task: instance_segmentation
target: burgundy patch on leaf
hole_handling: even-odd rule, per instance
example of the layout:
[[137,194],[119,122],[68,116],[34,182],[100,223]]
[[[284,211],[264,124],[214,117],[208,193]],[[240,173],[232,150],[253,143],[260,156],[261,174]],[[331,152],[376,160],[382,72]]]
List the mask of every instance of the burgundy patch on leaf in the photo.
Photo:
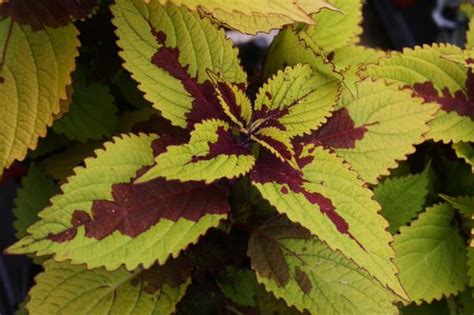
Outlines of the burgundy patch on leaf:
[[189,182],[169,181],[159,178],[143,184],[116,184],[112,186],[113,201],[103,200],[94,201],[92,207],[92,216],[79,209],[74,212],[72,221],[73,227],[58,234],[50,235],[49,239],[58,242],[68,241],[76,235],[78,226],[84,225],[87,237],[101,240],[116,231],[131,237],[135,237],[146,231],[162,219],[176,221],[182,218],[193,221],[197,221],[207,214],[225,214],[230,210],[227,197],[229,193],[226,189],[215,184],[209,185],[199,182]]
[[163,266],[155,265],[149,269],[144,270],[135,278],[130,281],[133,286],[138,286],[143,287],[143,291],[149,294],[153,294],[161,290],[164,284],[166,284],[174,288],[177,288],[186,282],[191,275],[192,270],[192,266],[186,258],[182,255],[177,258],[170,258]]
[[255,167],[251,173],[251,178],[253,182],[264,184],[267,183],[276,183],[280,185],[287,185],[292,192],[302,194],[310,203],[318,205],[321,212],[327,216],[333,223],[339,232],[343,234],[347,234],[352,238],[351,234],[349,232],[349,225],[336,211],[331,201],[319,193],[307,191],[303,186],[305,181],[301,172],[301,171],[296,170],[286,163],[281,161],[266,150],[263,150],[260,155]]
[[[240,110],[242,109],[237,103],[235,95],[231,88],[225,83],[223,82],[217,82],[216,87],[219,91],[224,101],[229,107],[230,113],[241,122],[244,127],[247,123],[248,122],[243,119],[242,111]],[[241,84],[237,86],[244,92],[245,92],[245,85]]]
[[255,136],[257,137],[257,138],[266,143],[276,150],[283,158],[287,160],[291,160],[293,156],[293,154],[288,148],[285,144],[269,136],[268,136],[260,134]]
[[192,162],[195,163],[201,161],[210,160],[215,158],[219,155],[238,155],[236,156],[248,155],[249,156],[253,154],[245,147],[237,142],[233,136],[230,130],[226,130],[222,127],[217,128],[218,141],[209,144],[209,153],[204,156],[193,157]]
[[428,81],[423,83],[416,83],[413,88],[417,95],[421,97],[428,102],[435,102],[441,105],[442,109],[448,112],[455,112],[459,115],[469,117],[474,121],[474,74],[469,70],[466,82],[466,93],[462,91],[456,91],[453,96],[447,88],[442,89],[442,95],[439,94],[432,82]]
[[214,87],[208,79],[202,83],[198,83],[196,78],[192,78],[187,71],[188,66],[181,65],[179,58],[180,53],[179,49],[166,47],[165,43],[167,35],[162,32],[158,32],[152,31],[161,47],[158,50],[152,57],[151,62],[171,75],[180,81],[185,89],[194,99],[191,111],[187,113],[187,118],[188,128],[191,130],[195,123],[201,122],[206,119],[215,118],[228,121],[223,111],[216,95]]
[[299,137],[294,140],[295,143],[304,144],[314,144],[318,146],[335,149],[342,148],[355,148],[356,140],[362,140],[367,130],[365,126],[360,127],[356,127],[346,108],[342,108],[334,112],[333,116],[328,119],[326,123],[313,133]]
[[312,290],[313,287],[308,275],[298,267],[296,267],[295,270],[295,279],[298,285],[302,290],[305,294],[309,294]]
[[272,109],[270,110],[267,106],[263,106],[260,110],[256,110],[253,115],[253,121],[257,121],[261,119],[264,121],[258,126],[258,129],[269,127],[275,127],[283,131],[286,130],[285,126],[278,121],[279,119],[283,117],[289,113],[288,108],[282,109]]
[[11,0],[7,2],[0,4],[0,17],[10,17],[15,21],[21,24],[31,25],[33,30],[37,31],[46,27],[58,28],[66,25],[77,19],[83,19],[90,15],[98,3],[98,0],[43,0],[39,1],[25,0]]

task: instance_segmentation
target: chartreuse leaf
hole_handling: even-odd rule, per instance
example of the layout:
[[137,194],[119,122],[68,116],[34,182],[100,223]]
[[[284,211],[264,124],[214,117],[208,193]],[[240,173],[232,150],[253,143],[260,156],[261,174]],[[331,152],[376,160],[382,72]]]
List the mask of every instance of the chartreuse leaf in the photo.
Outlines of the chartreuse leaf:
[[30,314],[115,314],[171,314],[175,312],[176,305],[183,296],[188,286],[191,282],[189,266],[177,260],[171,260],[163,266],[155,266],[148,270],[140,268],[132,272],[122,268],[111,272],[102,268],[89,270],[84,265],[72,265],[67,262],[59,263],[49,260],[44,263],[45,270],[36,277],[36,285],[31,289],[26,307]]
[[335,81],[325,84],[322,77],[308,65],[299,64],[293,67],[286,67],[284,71],[280,71],[274,76],[259,90],[255,103],[255,114],[256,118],[253,124],[253,128],[263,125],[269,125],[277,127],[284,133],[290,137],[299,136],[309,133],[317,128],[324,123],[336,104],[339,96],[339,85]]
[[454,209],[446,203],[441,203],[429,208],[408,226],[400,228],[400,234],[395,236],[394,247],[396,254],[395,264],[400,268],[399,276],[403,286],[411,299],[418,303],[422,301],[430,302],[434,300],[457,293],[463,289],[466,274],[465,251],[464,242],[455,225],[452,224]]
[[62,118],[54,123],[53,128],[55,132],[66,135],[70,139],[85,142],[89,140],[99,140],[106,136],[111,136],[116,130],[118,126],[117,108],[108,87],[104,84],[100,83],[88,83],[86,76],[86,69],[80,68],[73,74],[73,88],[72,101],[69,112],[65,114]]
[[454,143],[452,146],[458,157],[463,159],[466,163],[470,164],[473,172],[474,172],[474,148],[472,143],[460,142],[458,143]]
[[312,314],[397,314],[397,309],[392,304],[394,296],[390,291],[385,289],[365,271],[359,267],[339,252],[333,251],[325,244],[310,234],[308,230],[285,220],[277,219],[261,227],[252,234],[249,242],[248,251],[251,261],[252,268],[256,271],[258,281],[264,284],[265,288],[277,297],[285,300],[288,305],[295,306],[299,311],[307,310]]
[[423,104],[422,98],[416,98],[407,90],[401,90],[395,85],[387,85],[381,80],[366,79],[356,85],[358,93],[355,99],[348,97],[342,99],[340,104],[348,114],[344,119],[335,114],[333,119],[329,119],[326,126],[322,125],[321,130],[328,129],[322,139],[334,138],[332,142],[324,144],[321,140],[321,135],[317,133],[313,141],[320,142],[325,146],[334,149],[337,154],[349,162],[365,181],[375,185],[381,175],[389,175],[389,169],[397,167],[397,161],[405,159],[407,155],[415,151],[414,145],[423,142],[423,136],[429,129],[427,123],[432,119],[438,108],[435,104]]
[[426,136],[436,141],[451,142],[474,141],[474,113],[472,103],[474,84],[473,74],[460,64],[455,63],[447,59],[445,55],[462,53],[460,49],[456,46],[440,44],[434,44],[430,46],[417,47],[413,49],[405,48],[403,53],[393,52],[389,58],[382,58],[378,65],[368,67],[367,72],[369,76],[386,79],[413,87],[416,94],[429,102],[435,102],[439,104],[441,109],[429,124],[431,129]]
[[[470,18],[468,31],[466,33],[466,39],[465,48],[468,50],[472,50],[474,47],[474,18],[472,15]],[[472,5],[471,8],[472,10]]]
[[145,98],[168,119],[175,125],[183,127],[190,126],[206,118],[222,118],[213,116],[214,112],[220,105],[208,76],[208,70],[217,73],[226,81],[234,83],[246,83],[246,75],[239,64],[236,49],[232,48],[232,43],[225,39],[225,34],[223,30],[218,30],[209,20],[201,19],[197,13],[192,13],[185,8],[169,4],[162,6],[158,0],[153,0],[146,4],[141,0],[119,0],[111,7],[114,15],[113,23],[117,28],[118,44],[122,49],[119,54],[125,60],[124,67],[131,72],[133,78],[139,83],[138,88],[145,93]]
[[231,178],[238,177],[247,173],[251,170],[255,163],[255,159],[251,152],[244,147],[238,144],[234,139],[229,126],[226,122],[219,120],[207,120],[202,123],[197,124],[191,134],[191,138],[189,142],[181,145],[169,146],[166,152],[157,156],[155,160],[156,164],[142,176],[138,179],[137,183],[143,183],[159,177],[163,177],[169,180],[192,181],[203,181],[210,183],[221,178]]
[[429,178],[429,166],[422,173],[403,177],[388,178],[381,182],[374,190],[375,199],[382,207],[382,214],[390,224],[389,230],[393,235],[398,231],[400,227],[412,221],[423,208],[428,194]]
[[3,19],[0,23],[0,47],[4,47],[8,39],[8,50],[6,55],[5,62],[0,70],[0,97],[1,101],[0,110],[0,173],[15,161],[24,159],[28,150],[36,147],[39,137],[45,136],[47,127],[52,124],[54,116],[60,112],[60,102],[67,98],[66,87],[71,83],[70,74],[75,66],[75,59],[78,54],[79,42],[77,38],[77,31],[73,25],[61,28],[53,29],[48,28],[34,33],[29,26],[22,26],[16,23],[12,23],[10,19]]
[[299,22],[314,24],[314,19],[309,15],[319,11],[324,8],[335,9],[330,3],[324,0],[284,0],[276,2],[269,0],[260,1],[242,0],[232,0],[223,2],[218,0],[207,0],[203,1],[191,0],[160,0],[161,3],[171,2],[179,5],[183,5],[193,10],[200,10],[207,15],[211,16],[220,23],[225,25],[230,28],[246,33],[254,34],[258,32],[268,32],[273,29],[279,28],[284,25]]
[[260,152],[260,156],[255,169],[251,174],[252,182],[266,199],[275,207],[277,211],[288,216],[291,221],[299,223],[335,250],[339,250],[346,256],[381,282],[383,286],[389,287],[400,296],[405,296],[396,276],[396,267],[391,261],[395,254],[389,244],[392,240],[391,236],[385,229],[389,225],[379,213],[381,207],[372,199],[373,194],[358,177],[341,158],[320,147],[315,147],[308,145],[301,150],[302,152],[298,159],[301,172],[295,170],[266,152]]
[[140,185],[131,184],[130,180],[136,177],[137,171],[143,172],[143,167],[153,165],[153,154],[152,145],[158,148],[162,145],[157,136],[135,135],[125,135],[105,144],[105,149],[96,151],[97,157],[85,159],[85,168],[77,167],[74,173],[62,187],[62,193],[51,199],[51,205],[39,214],[41,220],[29,228],[29,235],[9,248],[8,252],[13,254],[34,253],[39,256],[53,254],[56,261],[71,260],[73,264],[85,263],[90,268],[105,266],[108,271],[123,265],[130,271],[141,265],[147,269],[157,260],[161,265],[171,256],[175,257],[190,244],[196,242],[199,236],[219,224],[220,220],[226,217],[228,211],[227,192],[222,188],[194,182],[182,183],[175,181],[156,180]]
[[362,23],[362,0],[356,0],[350,1],[342,0],[332,0],[331,2],[339,11],[324,10],[312,16],[317,21],[315,25],[306,27],[305,31],[314,41],[317,46],[327,53],[328,53],[342,47],[358,42],[359,36],[362,32],[361,21]]
[[41,170],[34,164],[31,164],[27,175],[22,180],[22,187],[17,192],[17,196],[15,200],[15,208],[12,210],[16,219],[14,223],[17,238],[21,238],[27,235],[27,228],[38,220],[38,212],[48,206],[50,198],[54,196],[58,191],[58,188],[52,180],[45,176]]

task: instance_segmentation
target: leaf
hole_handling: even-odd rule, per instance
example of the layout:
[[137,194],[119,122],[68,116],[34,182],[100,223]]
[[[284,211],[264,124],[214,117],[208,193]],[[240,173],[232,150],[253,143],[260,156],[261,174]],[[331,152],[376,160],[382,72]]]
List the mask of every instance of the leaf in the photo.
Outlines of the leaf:
[[242,306],[252,307],[256,307],[256,293],[258,284],[256,281],[254,273],[250,270],[241,270],[228,266],[219,276],[217,283],[224,295],[235,303]]
[[45,271],[36,276],[36,284],[29,293],[30,299],[26,307],[31,314],[54,314],[59,313],[72,314],[171,314],[175,312],[176,305],[183,296],[191,281],[189,266],[178,260],[172,260],[163,266],[155,266],[148,270],[140,269],[130,272],[122,268],[112,272],[101,269],[88,270],[82,265],[77,266],[66,263],[58,263],[48,259],[45,263]]
[[116,130],[118,126],[117,108],[114,103],[114,100],[108,88],[105,84],[97,83],[88,83],[86,76],[87,74],[85,69],[80,68],[76,70],[73,76],[73,90],[72,101],[69,112],[65,114],[62,118],[54,123],[53,128],[55,132],[66,135],[70,139],[85,143],[89,140],[99,140],[105,137],[111,136]]
[[391,304],[394,296],[386,290],[366,272],[361,269],[339,252],[333,251],[326,245],[315,237],[311,237],[309,232],[298,225],[292,224],[286,220],[276,219],[251,233],[248,250],[252,267],[256,271],[258,281],[264,284],[265,288],[279,298],[283,298],[289,306],[293,305],[300,311],[307,310],[312,314],[395,314],[398,310]]
[[223,118],[215,113],[221,112],[219,103],[207,71],[218,73],[223,80],[238,84],[246,82],[246,75],[238,63],[237,50],[232,47],[232,43],[225,39],[224,30],[218,30],[210,21],[200,18],[197,14],[171,4],[163,6],[156,0],[152,0],[148,5],[142,0],[119,0],[111,7],[114,17],[113,22],[117,29],[118,44],[122,49],[119,54],[125,61],[124,66],[139,84],[138,88],[145,93],[145,99],[151,102],[155,108],[161,111],[162,115],[177,126],[185,127],[209,118]]
[[153,162],[153,151],[163,150],[164,141],[154,136],[125,135],[105,144],[105,149],[96,151],[97,158],[89,158],[85,160],[85,167],[77,167],[74,174],[61,188],[63,193],[51,198],[51,205],[39,214],[41,220],[27,231],[31,234],[9,248],[8,252],[13,254],[34,253],[39,256],[53,254],[56,261],[70,260],[74,264],[86,264],[88,268],[105,266],[107,270],[113,270],[123,265],[130,271],[141,265],[147,269],[156,261],[162,265],[170,256],[175,257],[190,244],[194,242],[210,228],[217,226],[222,219],[226,217],[229,208],[226,188],[193,182],[183,183],[159,179],[145,184],[135,185],[130,183],[136,176],[138,171],[142,174]]
[[52,124],[54,116],[60,112],[60,102],[66,98],[66,87],[71,83],[70,74],[75,66],[75,59],[78,53],[77,31],[73,25],[57,29],[47,29],[37,32],[33,32],[30,27],[12,23],[10,19],[0,20],[0,47],[4,47],[8,37],[8,48],[4,65],[0,70],[0,98],[2,102],[0,106],[0,122],[2,126],[0,134],[0,171],[8,167],[16,160],[24,159],[28,150],[36,147],[39,137],[46,136],[46,128]]
[[471,165],[472,172],[474,173],[474,148],[472,144],[473,143],[460,142],[458,143],[454,143],[452,146],[458,157],[463,159],[464,161],[470,165]]
[[0,1],[0,17],[10,17],[15,21],[21,24],[29,25],[36,31],[49,27],[57,28],[65,26],[78,19],[84,19],[90,15],[98,4],[98,0],[44,0],[39,2],[26,0],[15,0],[4,2]]
[[38,212],[49,205],[49,199],[57,193],[58,189],[54,182],[43,174],[39,168],[35,164],[31,164],[27,175],[22,180],[22,187],[17,192],[17,196],[15,200],[15,208],[12,210],[16,219],[13,223],[16,231],[16,237],[21,238],[27,235],[27,228],[38,220]]
[[450,142],[474,141],[474,122],[468,114],[470,109],[474,108],[472,105],[469,86],[473,83],[472,77],[468,80],[467,69],[443,57],[447,55],[461,53],[460,49],[455,46],[442,44],[434,44],[430,46],[417,47],[413,49],[405,48],[402,53],[394,52],[389,57],[381,59],[378,65],[368,67],[367,74],[372,77],[387,79],[405,86],[407,85],[413,87],[419,96],[430,102],[437,102],[442,108],[429,124],[431,129],[426,136],[436,141]]
[[374,190],[375,199],[382,207],[382,214],[390,224],[389,231],[393,234],[397,233],[400,227],[405,225],[412,221],[423,208],[428,194],[429,178],[429,172],[430,168],[428,165],[422,173],[418,174],[401,177],[388,178],[381,182]]
[[441,194],[440,193],[440,197],[443,199],[462,214],[465,219],[471,220],[471,219],[474,214],[474,196],[467,196],[453,197]]
[[465,46],[466,50],[469,50],[474,48],[474,17],[471,16],[470,18],[468,31],[466,33],[466,41]]
[[293,67],[287,67],[284,71],[280,71],[274,76],[259,90],[255,103],[255,110],[253,128],[257,128],[257,126],[274,126],[290,137],[298,136],[309,133],[317,128],[324,123],[336,104],[339,96],[339,85],[334,81],[325,85],[322,77],[308,65],[299,64]]
[[[354,128],[366,128],[362,138],[360,138],[361,131],[357,129],[343,135],[354,146],[334,148],[336,153],[350,163],[365,181],[372,184],[376,184],[380,176],[389,174],[389,169],[397,167],[397,161],[406,159],[407,155],[415,151],[414,145],[421,143],[424,139],[423,135],[429,130],[428,123],[433,117],[437,110],[437,106],[433,104],[424,104],[420,98],[414,98],[408,90],[401,90],[395,85],[388,85],[380,80],[373,81],[368,79],[357,84],[357,99],[343,98],[340,105],[346,109],[354,123]],[[341,120],[342,125],[347,126],[347,122]],[[338,142],[344,141],[338,138]]]
[[189,142],[182,145],[169,146],[165,152],[157,156],[155,160],[156,164],[142,176],[138,179],[137,183],[143,183],[159,177],[163,177],[169,180],[192,181],[203,181],[210,183],[222,178],[233,178],[238,177],[247,173],[251,170],[255,163],[255,159],[249,150],[235,141],[232,134],[229,126],[226,122],[218,120],[207,120],[202,123],[196,125]]
[[451,224],[455,210],[447,204],[441,203],[429,208],[407,227],[400,227],[400,234],[395,236],[394,248],[397,255],[395,261],[400,270],[399,277],[410,298],[418,303],[424,301],[430,302],[461,291],[464,287],[464,281],[466,273],[464,242],[456,227]]
[[395,274],[397,270],[391,260],[395,256],[389,244],[393,238],[385,229],[389,224],[377,213],[381,208],[372,198],[372,193],[369,189],[364,187],[365,183],[358,179],[358,174],[350,169],[348,165],[334,154],[320,147],[314,148],[310,145],[303,148],[298,160],[301,172],[294,169],[274,158],[269,153],[261,152],[255,169],[251,174],[252,182],[266,199],[275,207],[277,211],[288,216],[291,221],[299,223],[335,250],[339,250],[346,256],[381,282],[383,286],[387,286],[403,297],[404,293]]
[[362,23],[362,1],[360,0],[349,1],[343,0],[332,0],[331,3],[341,11],[336,11],[324,10],[312,16],[316,20],[316,24],[312,26],[308,26],[305,30],[308,34],[322,50],[328,53],[336,49],[358,42],[363,30],[360,24]]

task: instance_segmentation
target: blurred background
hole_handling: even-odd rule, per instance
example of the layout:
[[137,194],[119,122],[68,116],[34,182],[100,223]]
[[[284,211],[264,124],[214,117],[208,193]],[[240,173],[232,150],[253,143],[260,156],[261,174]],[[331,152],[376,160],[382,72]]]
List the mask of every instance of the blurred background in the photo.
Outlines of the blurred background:
[[[367,0],[364,9],[364,15],[362,45],[390,50],[399,50],[408,47],[436,42],[452,43],[460,46],[464,46],[464,39],[471,8],[461,0]],[[3,255],[3,250],[15,241],[12,210],[16,192],[22,177],[26,172],[28,166],[23,164],[16,164],[6,172],[0,180],[0,293],[0,315],[13,314],[19,305],[24,299],[36,273],[40,271],[38,266],[32,264],[29,258],[22,256],[15,257]],[[249,73],[257,71],[266,48],[275,34],[263,35],[253,38],[235,33],[229,32],[228,36],[239,46],[243,65]],[[440,314],[439,305],[434,304],[433,314]],[[106,17],[102,16],[107,24]]]

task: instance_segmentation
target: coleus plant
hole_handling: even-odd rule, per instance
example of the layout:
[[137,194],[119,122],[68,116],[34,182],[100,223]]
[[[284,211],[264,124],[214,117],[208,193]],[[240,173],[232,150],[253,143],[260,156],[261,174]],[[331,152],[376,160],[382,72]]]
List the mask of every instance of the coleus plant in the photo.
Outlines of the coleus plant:
[[[472,287],[474,255],[469,246],[472,222],[474,181],[471,169],[445,152],[455,153],[472,166],[472,144],[474,136],[473,74],[469,68],[470,39],[464,51],[452,45],[437,44],[391,53],[359,46],[362,1],[275,1],[117,0],[113,3],[90,1],[47,1],[43,4],[12,0],[0,5],[0,44],[3,48],[0,118],[5,127],[0,136],[1,169],[10,168],[15,160],[31,161],[16,200],[17,236],[22,239],[7,249],[8,254],[35,254],[34,262],[44,266],[27,298],[26,310],[33,314],[65,313],[70,314],[134,313],[147,314],[245,313],[382,314],[424,310],[420,303],[445,303],[452,312],[471,312],[473,305],[468,280]],[[240,65],[238,52],[226,38],[221,25],[248,33],[284,27],[267,52],[262,73],[249,79]],[[118,49],[110,52],[101,43],[115,37]],[[124,67],[114,67],[114,55],[118,53]]]

